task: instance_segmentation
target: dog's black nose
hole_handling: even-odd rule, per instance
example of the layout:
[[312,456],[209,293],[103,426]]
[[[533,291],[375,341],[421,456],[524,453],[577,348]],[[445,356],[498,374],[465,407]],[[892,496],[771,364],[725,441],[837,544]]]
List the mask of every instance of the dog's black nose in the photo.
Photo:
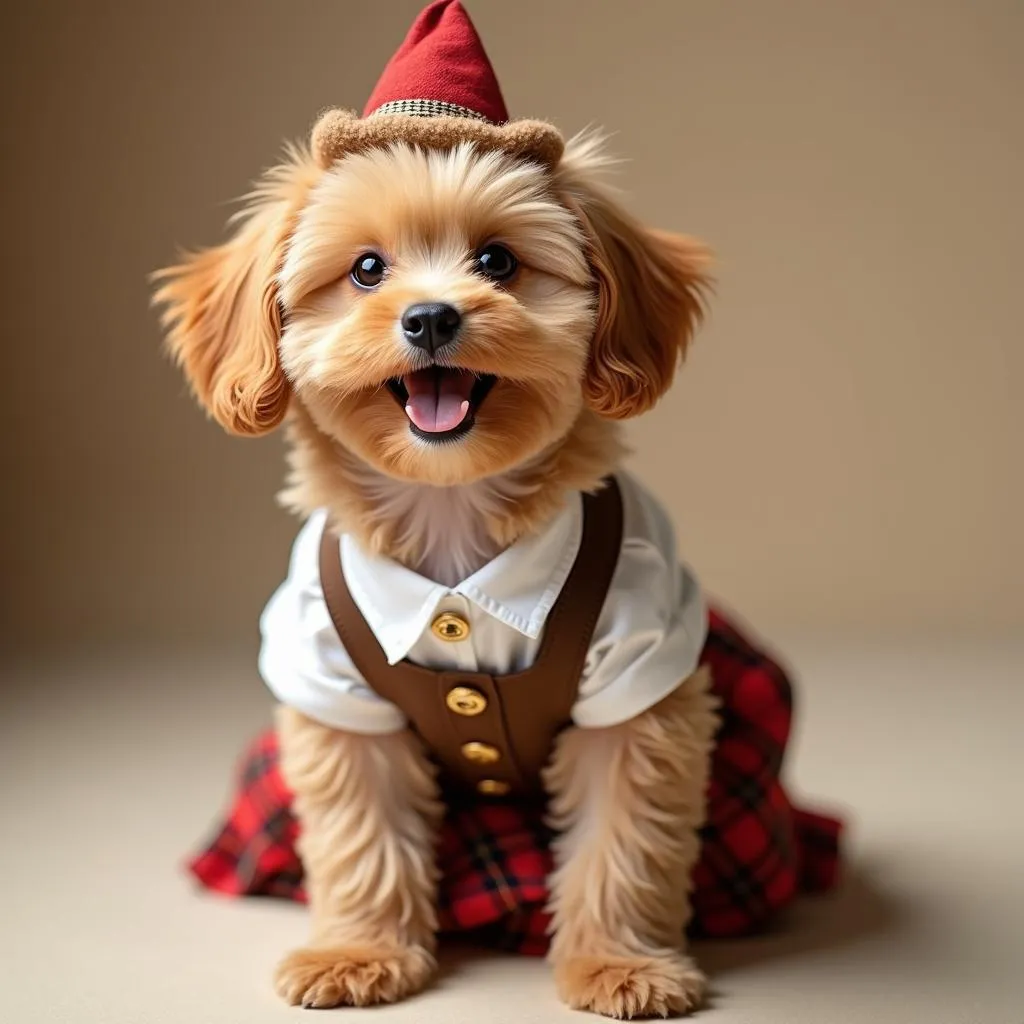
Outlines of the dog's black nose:
[[462,317],[452,305],[437,303],[413,305],[406,310],[401,321],[405,337],[410,343],[427,351],[430,355],[434,355],[437,350],[454,340],[460,328]]

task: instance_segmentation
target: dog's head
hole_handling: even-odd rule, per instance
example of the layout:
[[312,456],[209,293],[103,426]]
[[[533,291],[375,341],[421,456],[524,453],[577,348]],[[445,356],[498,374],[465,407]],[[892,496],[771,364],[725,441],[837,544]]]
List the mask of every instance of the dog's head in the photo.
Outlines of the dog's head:
[[555,168],[467,143],[441,151],[396,144],[347,156],[323,169],[306,151],[291,150],[284,162],[265,176],[227,243],[191,256],[160,274],[169,345],[204,407],[230,433],[262,435],[282,422],[290,401],[302,404],[320,431],[390,477],[448,486],[503,472],[560,443],[585,412],[620,420],[648,410],[669,386],[701,313],[707,263],[704,248],[688,238],[647,230],[626,214],[598,181],[605,160],[594,140],[571,142]]

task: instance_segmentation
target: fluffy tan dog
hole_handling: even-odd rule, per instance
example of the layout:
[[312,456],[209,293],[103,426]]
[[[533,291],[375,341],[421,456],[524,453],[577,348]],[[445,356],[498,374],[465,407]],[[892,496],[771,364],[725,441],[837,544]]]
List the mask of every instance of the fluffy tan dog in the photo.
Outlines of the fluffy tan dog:
[[[549,161],[471,140],[442,146],[396,139],[362,147],[337,160],[297,147],[264,176],[228,241],[163,272],[157,300],[164,304],[169,346],[203,406],[231,434],[258,436],[284,424],[291,447],[287,504],[304,517],[325,508],[333,526],[365,551],[402,565],[444,586],[453,586],[518,542],[543,531],[571,494],[598,491],[623,456],[617,421],[643,413],[667,390],[700,316],[707,264],[705,249],[690,239],[645,229],[626,213],[599,180],[606,163],[597,141],[583,137]],[[554,930],[550,956],[559,993],[567,1004],[616,1017],[675,1014],[699,1005],[705,979],[683,950],[691,870],[697,858],[715,716],[705,673],[688,669],[670,692],[642,714],[608,727],[569,727],[560,734],[543,777],[558,837],[551,888]],[[282,707],[278,721],[285,776],[294,792],[313,921],[309,946],[288,956],[277,970],[276,989],[290,1003],[319,1007],[392,1002],[423,988],[434,972],[436,937],[434,839],[444,808],[436,768],[414,730],[359,732],[334,727],[292,707]]]

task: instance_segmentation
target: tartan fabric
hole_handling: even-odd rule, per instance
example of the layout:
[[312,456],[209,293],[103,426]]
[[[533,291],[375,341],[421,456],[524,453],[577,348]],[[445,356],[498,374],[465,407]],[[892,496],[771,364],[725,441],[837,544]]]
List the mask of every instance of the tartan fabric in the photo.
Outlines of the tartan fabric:
[[[759,930],[799,893],[830,889],[838,880],[840,820],[793,806],[779,779],[792,718],[792,688],[786,673],[721,614],[713,612],[702,659],[711,669],[723,716],[713,759],[701,858],[694,872],[692,934],[710,937],[735,937]],[[441,929],[446,933],[471,933],[480,944],[541,956],[547,949],[546,879],[551,868],[550,833],[543,822],[543,808],[520,804],[452,802],[439,837],[438,860],[442,876],[439,899]],[[302,866],[294,848],[299,826],[290,811],[290,795],[278,769],[276,735],[270,730],[256,739],[244,756],[237,791],[229,813],[208,844],[189,861],[190,872],[204,887],[230,895],[268,895],[304,901]]]

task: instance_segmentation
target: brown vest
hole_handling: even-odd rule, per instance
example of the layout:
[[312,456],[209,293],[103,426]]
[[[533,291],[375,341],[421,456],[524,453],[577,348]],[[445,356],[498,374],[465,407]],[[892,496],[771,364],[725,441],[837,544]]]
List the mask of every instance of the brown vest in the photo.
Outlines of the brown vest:
[[[583,496],[583,528],[579,552],[560,594],[548,616],[535,661],[529,669],[503,676],[423,668],[407,660],[391,666],[350,594],[343,575],[337,536],[325,528],[320,547],[320,575],[327,608],[348,655],[370,687],[379,695],[399,707],[441,767],[446,783],[487,796],[532,796],[541,792],[540,772],[548,761],[557,733],[569,723],[591,639],[616,566],[622,538],[622,500],[617,484],[612,478],[598,494]],[[456,617],[453,629],[464,628]]]

